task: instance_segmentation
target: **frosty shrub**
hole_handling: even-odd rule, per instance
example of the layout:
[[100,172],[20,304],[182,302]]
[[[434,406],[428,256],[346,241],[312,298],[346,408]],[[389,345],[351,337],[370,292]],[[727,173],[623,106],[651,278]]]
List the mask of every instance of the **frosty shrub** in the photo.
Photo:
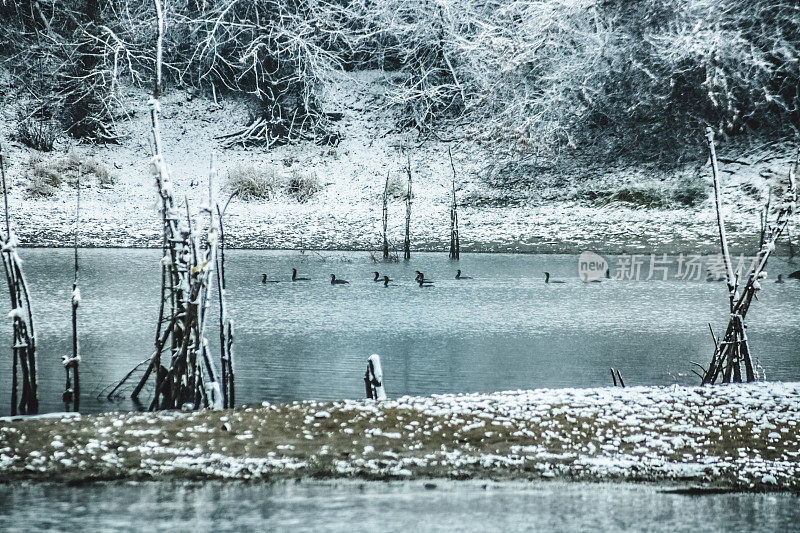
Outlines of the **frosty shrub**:
[[460,0],[419,3],[400,0],[348,3],[348,12],[372,52],[373,64],[396,71],[388,98],[400,112],[397,125],[424,131],[455,123],[467,138],[487,147],[493,168],[501,167],[504,175],[528,173],[533,166],[604,164],[614,160],[658,161],[668,165],[703,157],[702,131],[709,124],[723,137],[786,134],[800,126],[800,92],[800,12],[796,2],[765,0],[550,0],[546,2],[517,2],[510,0]]
[[60,133],[58,126],[54,121],[38,119],[34,117],[30,117],[18,120],[15,138],[20,142],[31,148],[44,152],[49,152],[54,149],[54,145]]
[[26,172],[27,188],[28,195],[32,197],[47,197],[54,196],[61,185],[63,181],[63,175],[56,166],[45,160],[40,156],[32,156],[29,161]]
[[261,167],[254,165],[241,164],[230,170],[225,184],[225,188],[229,193],[236,194],[238,198],[245,201],[260,200],[268,200],[273,198],[278,189],[278,179],[274,169]]
[[[247,95],[254,107],[251,123],[228,137],[230,143],[274,145],[308,139],[323,144],[338,139],[323,107],[322,91],[340,72],[379,68],[386,72],[386,100],[396,113],[395,131],[413,129],[424,135],[447,132],[486,147],[487,165],[512,181],[538,167],[651,161],[675,166],[704,157],[702,133],[706,124],[713,127],[721,139],[787,135],[800,128],[800,10],[795,0],[554,0],[531,2],[508,0],[353,0],[330,2],[303,0],[243,1],[209,0],[202,2],[170,2],[164,59],[167,82],[224,95]],[[121,79],[143,86],[151,81],[154,9],[151,0],[103,1],[86,28],[75,28],[75,9],[53,9],[47,26],[27,9],[17,9],[14,2],[0,2],[0,19],[6,23],[0,39],[21,77],[35,68],[37,56],[53,57],[54,91],[65,106],[64,125],[72,134],[104,139],[103,126],[113,110],[114,93]],[[101,98],[91,106],[85,105],[87,91]]]
[[[405,200],[407,193],[407,181],[397,174],[389,178],[387,192],[388,198],[392,200]],[[381,190],[380,194],[382,198],[383,190]],[[412,190],[412,200],[414,195]]]
[[306,202],[322,190],[322,186],[316,174],[312,171],[308,171],[295,170],[291,174],[286,185],[286,192],[300,203]]
[[25,175],[27,182],[27,192],[32,197],[44,197],[53,196],[65,181],[73,187],[80,181],[82,187],[90,186],[93,181],[103,187],[109,187],[115,183],[115,177],[109,171],[107,166],[95,158],[79,155],[71,151],[69,154],[34,155],[29,160]]

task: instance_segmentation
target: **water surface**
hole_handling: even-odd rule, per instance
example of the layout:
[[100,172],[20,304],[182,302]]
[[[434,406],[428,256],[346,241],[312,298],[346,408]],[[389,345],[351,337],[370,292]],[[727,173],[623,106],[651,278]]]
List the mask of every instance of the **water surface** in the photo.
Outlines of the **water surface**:
[[[445,254],[419,253],[408,263],[374,264],[366,252],[233,251],[226,252],[229,303],[236,326],[237,403],[362,397],[365,360],[373,352],[382,356],[388,395],[491,391],[523,388],[609,386],[609,366],[619,369],[628,385],[698,384],[690,360],[707,364],[713,350],[708,323],[720,334],[727,323],[725,284],[677,280],[671,272],[668,281],[615,281],[585,284],[578,279],[576,256],[558,255],[464,254],[460,262],[450,262]],[[123,249],[87,249],[81,251],[81,288],[83,299],[80,311],[82,410],[88,412],[136,408],[125,396],[111,404],[94,396],[152,353],[160,282],[159,250]],[[61,356],[71,352],[70,295],[73,276],[70,249],[24,249],[20,251],[32,293],[38,328],[41,411],[63,410],[60,398],[65,382]],[[748,317],[750,345],[771,380],[800,380],[800,282],[792,281],[779,285],[767,280]],[[7,348],[0,362],[0,414],[9,413],[10,383],[10,325],[2,320],[0,340]],[[436,281],[434,287],[421,289],[413,281],[415,269]],[[775,259],[769,272],[790,272],[798,267]],[[394,279],[388,288],[372,281],[374,269]],[[292,267],[313,281],[289,283]],[[330,286],[330,273],[352,282],[347,286]],[[544,270],[565,283],[544,284]],[[213,321],[208,335],[213,347],[219,343]],[[475,279],[455,281],[456,267]],[[261,285],[262,272],[282,283]]]
[[101,483],[75,487],[45,484],[0,486],[0,531],[207,531],[378,532],[433,531],[450,532],[473,531],[557,531],[738,532],[792,531],[800,519],[800,496],[788,494],[747,494],[739,493],[692,496],[661,493],[653,487],[622,484],[508,483],[436,482],[432,485],[419,483],[289,483],[273,484],[153,482],[141,483]]

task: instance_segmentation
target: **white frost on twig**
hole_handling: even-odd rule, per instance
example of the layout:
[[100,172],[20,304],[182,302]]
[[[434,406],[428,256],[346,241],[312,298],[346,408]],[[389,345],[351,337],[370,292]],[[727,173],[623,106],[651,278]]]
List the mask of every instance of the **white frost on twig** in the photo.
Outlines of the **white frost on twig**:
[[74,357],[64,355],[63,357],[62,355],[62,364],[66,367],[74,363],[75,363],[77,364],[81,362],[81,357],[82,356],[78,355]]

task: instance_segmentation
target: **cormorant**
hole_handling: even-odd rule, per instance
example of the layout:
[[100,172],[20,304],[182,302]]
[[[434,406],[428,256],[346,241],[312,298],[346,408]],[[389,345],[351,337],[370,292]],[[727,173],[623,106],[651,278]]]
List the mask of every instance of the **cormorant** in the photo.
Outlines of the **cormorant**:
[[461,271],[462,270],[458,269],[456,274],[455,279],[462,280],[469,280],[474,278],[467,276],[463,276],[461,275]]
[[545,281],[546,284],[560,284],[565,283],[564,281],[560,280],[550,280],[550,273],[548,272],[544,272],[545,276],[546,276]]
[[425,278],[423,273],[417,270],[416,273],[415,281],[432,282],[432,280],[428,279]]
[[306,281],[310,280],[309,278],[301,277],[297,277],[297,272],[295,268],[293,268],[292,271],[292,280],[293,282],[298,281]]
[[349,281],[337,279],[336,278],[335,274],[331,274],[331,285],[340,285],[347,284],[350,282]]

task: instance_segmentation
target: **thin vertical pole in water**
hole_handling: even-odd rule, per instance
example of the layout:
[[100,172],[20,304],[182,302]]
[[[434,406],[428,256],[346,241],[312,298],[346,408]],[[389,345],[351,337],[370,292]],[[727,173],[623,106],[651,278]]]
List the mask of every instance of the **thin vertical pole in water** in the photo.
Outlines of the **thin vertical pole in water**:
[[[80,399],[79,364],[80,363],[78,333],[77,311],[81,298],[80,291],[78,287],[79,263],[78,241],[79,235],[80,201],[80,178],[78,178],[77,185],[76,212],[76,217],[74,241],[74,271],[73,288],[71,300],[72,316],[72,358],[64,362],[66,373],[66,388],[64,394],[65,403],[71,403],[73,411],[79,411]],[[72,386],[70,386],[70,379],[72,379]]]
[[383,260],[388,262],[389,256],[389,246],[387,234],[388,218],[388,195],[389,177],[389,173],[387,172],[383,197],[382,209],[383,237]]
[[412,181],[410,155],[409,153],[406,170],[407,174],[407,183],[406,206],[406,222],[405,227],[404,250],[404,260],[409,260],[411,255],[410,252],[410,231],[411,209],[412,187]]

